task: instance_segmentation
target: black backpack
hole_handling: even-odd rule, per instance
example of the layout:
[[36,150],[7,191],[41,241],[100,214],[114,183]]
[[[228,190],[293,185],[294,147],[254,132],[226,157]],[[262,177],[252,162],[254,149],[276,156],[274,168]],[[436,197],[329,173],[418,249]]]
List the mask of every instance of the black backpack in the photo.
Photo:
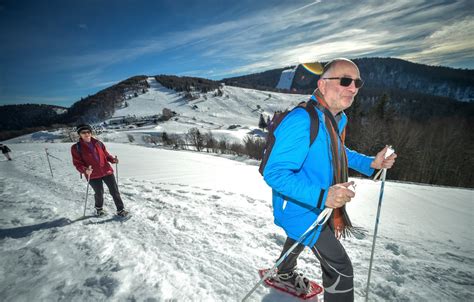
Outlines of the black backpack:
[[266,144],[262,155],[262,159],[259,167],[259,171],[262,176],[266,165],[269,158],[275,142],[275,138],[274,133],[277,128],[283,120],[289,113],[295,109],[300,108],[305,109],[308,113],[310,117],[310,146],[312,145],[318,134],[319,128],[319,118],[315,108],[316,102],[310,99],[309,101],[300,103],[295,107],[291,110],[286,110],[283,112],[279,111],[275,112],[272,119],[267,127],[268,133],[266,140]]

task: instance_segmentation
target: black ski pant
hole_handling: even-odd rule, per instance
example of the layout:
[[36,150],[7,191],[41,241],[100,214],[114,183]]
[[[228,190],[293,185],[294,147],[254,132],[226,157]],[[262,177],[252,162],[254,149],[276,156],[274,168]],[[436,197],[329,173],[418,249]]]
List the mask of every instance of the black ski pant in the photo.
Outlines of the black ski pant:
[[[352,264],[343,246],[335,236],[334,232],[330,225],[326,224],[323,228],[319,237],[316,243],[311,249],[314,254],[318,259],[321,265],[324,293],[324,302],[350,302],[354,301],[353,276],[353,269]],[[287,273],[292,271],[296,268],[298,255],[305,249],[305,245],[299,244],[280,265],[278,268],[278,273]],[[284,245],[280,258],[293,246],[296,241],[288,237]]]
[[104,201],[103,197],[104,193],[103,182],[106,184],[113,199],[118,212],[124,209],[124,207],[118,188],[115,178],[113,174],[100,178],[90,180],[90,184],[93,189],[95,193],[94,197],[95,199],[95,208],[100,210],[103,206]]

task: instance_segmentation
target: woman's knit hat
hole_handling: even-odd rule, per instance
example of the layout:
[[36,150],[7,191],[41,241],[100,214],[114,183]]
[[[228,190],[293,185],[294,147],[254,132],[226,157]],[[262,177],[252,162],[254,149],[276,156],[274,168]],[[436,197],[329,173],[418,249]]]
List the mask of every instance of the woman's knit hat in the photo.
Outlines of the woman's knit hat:
[[80,134],[81,131],[86,130],[90,130],[88,131],[92,132],[92,127],[90,125],[86,124],[80,124],[82,125],[78,125],[76,128],[77,133]]

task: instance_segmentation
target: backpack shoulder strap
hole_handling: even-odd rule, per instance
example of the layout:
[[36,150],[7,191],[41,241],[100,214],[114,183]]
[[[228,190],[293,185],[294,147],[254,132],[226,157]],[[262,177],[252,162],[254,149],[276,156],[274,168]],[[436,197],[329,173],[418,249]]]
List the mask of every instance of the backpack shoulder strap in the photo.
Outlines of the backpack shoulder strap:
[[293,110],[300,107],[307,111],[309,115],[310,119],[310,148],[313,143],[318,135],[319,127],[319,117],[314,106],[314,104],[310,101],[306,102],[301,102],[295,107],[291,110],[287,110],[283,112],[276,112],[273,117],[268,127],[268,133],[266,141],[265,147],[262,154],[262,159],[259,168],[260,175],[264,175],[263,173],[276,139],[274,135],[274,132],[279,125],[288,114]]
[[302,102],[296,107],[301,107],[305,109],[308,113],[310,118],[310,146],[312,145],[316,138],[318,134],[319,130],[319,117],[317,112],[315,108],[315,103],[314,101],[310,99],[310,100],[306,102]]
[[312,101],[308,101],[307,104],[306,109],[310,116],[310,121],[311,119],[310,126],[310,145],[312,145],[316,138],[318,134],[319,128],[319,118],[318,114]]
[[77,142],[76,145],[76,149],[79,154],[79,156],[80,154],[82,158],[82,156],[80,142]]

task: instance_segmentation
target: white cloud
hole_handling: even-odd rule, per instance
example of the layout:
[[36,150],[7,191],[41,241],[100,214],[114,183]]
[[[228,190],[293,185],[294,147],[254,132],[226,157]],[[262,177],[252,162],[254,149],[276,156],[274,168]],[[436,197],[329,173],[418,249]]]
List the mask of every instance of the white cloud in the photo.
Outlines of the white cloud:
[[296,9],[286,13],[288,15],[295,13],[299,11],[301,11],[305,9],[309,8],[309,7],[322,2],[322,0],[316,0],[313,2]]
[[414,60],[416,61],[434,65],[450,65],[461,59],[474,61],[474,19],[470,18],[466,18],[440,28],[427,37],[420,41],[422,46],[420,51],[409,53],[403,56],[402,57],[408,60]]
[[305,5],[272,7],[253,15],[241,16],[236,19],[213,24],[198,28],[132,41],[125,47],[112,49],[75,56],[57,58],[53,64],[58,70],[80,69],[87,70],[75,76],[77,83],[85,86],[96,83],[107,67],[117,64],[123,64],[146,55],[156,55],[165,51],[173,51],[177,53],[184,48],[191,50],[196,54],[188,61],[201,60],[211,66],[216,62],[230,62],[219,68],[215,67],[213,72],[208,74],[214,78],[220,75],[227,76],[296,64],[308,59],[327,60],[340,56],[351,57],[378,55],[400,57],[418,62],[446,64],[454,63],[472,55],[473,49],[468,42],[473,41],[473,19],[459,17],[467,13],[462,8],[468,5],[466,1],[448,4],[442,2],[422,0],[383,2],[372,0],[353,2],[325,1],[315,1]]
[[11,104],[25,104],[29,103],[34,104],[50,104],[63,106],[64,104],[68,103],[71,98],[70,96],[53,96],[55,97],[40,95],[13,95],[15,96],[7,95],[0,95],[0,99],[4,100],[6,101],[2,101],[2,105]]
[[[343,10],[333,2],[331,7],[324,10],[322,5],[315,6],[311,11],[304,11],[295,18],[291,16],[280,18],[269,24],[262,24],[251,33],[242,43],[237,39],[224,39],[224,45],[231,45],[232,53],[224,52],[214,45],[211,54],[223,53],[227,56],[236,56],[247,59],[250,63],[227,70],[231,74],[236,74],[260,71],[264,68],[273,68],[296,64],[309,59],[328,60],[335,57],[386,56],[391,56],[409,59],[421,63],[453,64],[457,61],[466,60],[466,55],[472,57],[474,50],[472,45],[474,28],[471,17],[468,21],[458,21],[453,23],[464,11],[453,4],[447,5],[425,1],[401,1],[384,3],[369,1],[353,3],[350,9]],[[273,38],[267,48],[258,42],[258,37],[264,37],[272,34]],[[301,33],[293,33],[290,28],[296,24],[301,28]],[[285,32],[278,33],[277,28],[287,28]],[[261,49],[257,52],[253,51],[256,47]]]

